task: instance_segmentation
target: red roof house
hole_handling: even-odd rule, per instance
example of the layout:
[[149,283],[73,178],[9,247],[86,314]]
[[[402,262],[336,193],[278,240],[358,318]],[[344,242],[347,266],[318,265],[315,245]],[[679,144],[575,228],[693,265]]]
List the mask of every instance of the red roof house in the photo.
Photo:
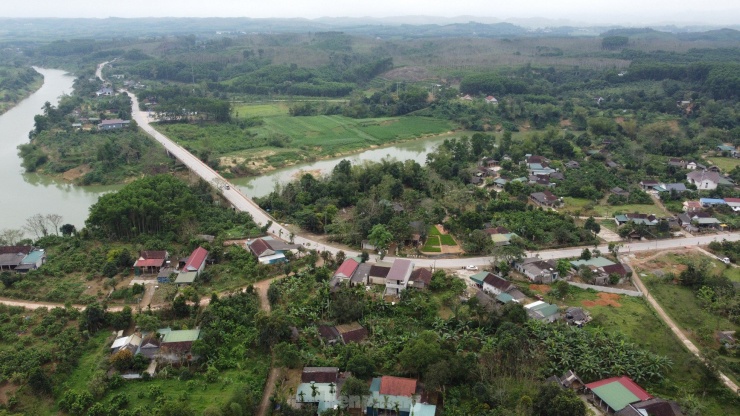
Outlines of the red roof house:
[[617,412],[625,408],[630,404],[650,399],[653,397],[628,377],[623,376],[619,377],[614,377],[590,383],[585,386],[600,406],[608,411]]
[[192,252],[184,266],[182,270],[187,271],[195,271],[199,272],[203,270],[208,255],[208,251],[201,247],[198,247]]
[[382,395],[401,396],[410,397],[416,393],[417,384],[417,380],[413,379],[390,376],[382,376],[380,384],[380,394]]
[[350,279],[356,270],[359,264],[356,260],[352,259],[346,259],[342,264],[337,270],[334,275],[335,278],[346,279]]

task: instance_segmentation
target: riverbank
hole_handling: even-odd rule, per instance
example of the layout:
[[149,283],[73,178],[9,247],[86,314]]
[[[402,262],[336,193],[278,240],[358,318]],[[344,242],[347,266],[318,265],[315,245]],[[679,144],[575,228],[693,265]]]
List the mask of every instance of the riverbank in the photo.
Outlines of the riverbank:
[[[32,70],[35,75],[32,76],[33,80],[29,83],[25,83],[20,80],[21,85],[17,86],[12,89],[0,89],[0,116],[4,114],[37,91],[44,85],[44,78],[42,74],[37,71]],[[4,81],[7,76],[0,75],[0,81]],[[0,68],[0,70],[7,70],[11,71],[15,69]],[[12,76],[15,74],[7,74]]]

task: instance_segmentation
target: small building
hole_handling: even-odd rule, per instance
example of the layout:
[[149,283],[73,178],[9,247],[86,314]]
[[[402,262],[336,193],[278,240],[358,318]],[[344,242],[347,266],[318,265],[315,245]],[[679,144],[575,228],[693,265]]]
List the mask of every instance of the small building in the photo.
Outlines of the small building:
[[320,414],[328,410],[336,407],[341,403],[339,399],[341,378],[338,367],[305,367],[301,375],[301,382],[296,390],[296,394],[295,399],[296,403],[310,403],[316,405],[316,412]]
[[576,161],[572,160],[571,160],[567,162],[563,165],[568,169],[579,169],[580,167],[580,163]]
[[101,121],[98,125],[98,130],[111,130],[122,129],[126,127],[130,124],[130,120],[113,119],[109,120],[105,120]]
[[136,275],[158,273],[165,264],[169,257],[169,253],[166,251],[144,250],[139,253],[139,257],[134,264],[134,271]]
[[482,287],[483,291],[488,293],[497,295],[506,291],[513,287],[511,283],[501,277],[487,271],[485,276],[482,281]]
[[632,270],[627,266],[619,263],[600,267],[597,270],[607,276],[618,275],[620,279],[619,283],[622,283],[628,279],[632,274]]
[[246,243],[248,249],[258,260],[262,264],[274,264],[283,263],[288,261],[285,253],[295,251],[298,249],[299,245],[293,244],[288,244],[280,240],[274,239],[271,237],[262,237]]
[[392,263],[384,262],[377,262],[371,266],[368,277],[369,277],[369,282],[373,284],[384,285],[386,284],[386,280],[391,268]]
[[372,263],[366,263],[360,263],[350,279],[350,286],[362,285],[366,285],[370,284],[369,277],[372,266]]
[[353,322],[349,324],[336,325],[335,328],[339,336],[339,339],[345,344],[351,343],[353,342],[358,343],[363,341],[367,338],[368,334],[368,330],[362,326],[357,322]]
[[687,164],[686,160],[679,158],[669,158],[667,163],[669,167],[670,166],[678,168],[685,169]]
[[717,338],[720,343],[727,349],[731,349],[736,347],[736,340],[735,336],[737,331],[719,331],[717,334]]
[[683,416],[684,414],[678,404],[672,401],[668,401],[658,398],[654,398],[643,401],[630,404],[615,414],[618,416]]
[[[683,205],[683,211],[686,213],[691,213],[701,211],[703,207],[702,206],[700,202],[701,201],[684,201],[682,205]],[[738,206],[740,209],[740,198],[737,198],[738,202]],[[725,198],[726,203],[728,198]],[[736,198],[731,198],[734,199]]]
[[473,99],[473,97],[468,94],[465,95],[460,98],[460,99],[464,101],[472,101]]
[[535,283],[550,283],[558,279],[559,275],[555,261],[551,260],[542,260],[537,257],[531,257],[515,262],[514,265],[515,270],[525,275],[530,280]]
[[569,370],[560,377],[554,375],[548,378],[544,381],[548,382],[552,382],[557,384],[563,388],[579,391],[583,388],[584,384],[580,378],[573,370]]
[[736,146],[728,145],[719,145],[717,146],[716,147],[716,151],[723,153],[727,153],[732,157],[737,157],[738,153],[735,147]]
[[537,192],[530,194],[530,199],[538,205],[545,207],[555,207],[560,205],[560,201],[558,197],[553,194],[548,190],[542,192]]
[[544,322],[553,322],[560,319],[560,314],[557,305],[553,305],[542,301],[538,301],[525,305],[524,307],[527,312],[528,316],[532,319],[537,320]]
[[34,249],[26,255],[21,259],[19,264],[15,267],[15,271],[19,273],[23,273],[40,268],[46,261],[46,254],[45,250],[41,249]]
[[100,89],[95,93],[97,97],[104,96],[110,96],[114,95],[114,92],[112,88],[108,87],[104,87]]
[[180,330],[173,330],[170,328],[164,328],[156,330],[160,336],[160,347],[156,359],[161,361],[176,362],[183,360],[193,361],[198,358],[191,354],[192,344],[200,338],[200,329]]
[[725,205],[726,203],[727,202],[723,199],[713,198],[700,198],[699,203],[700,203],[702,207],[706,208],[721,205]]
[[498,100],[494,97],[490,95],[485,98],[485,102],[488,104],[496,105],[498,104]]
[[740,210],[740,198],[724,198],[725,204],[729,206],[734,212],[739,212]]
[[187,259],[183,267],[181,268],[175,281],[176,284],[189,284],[194,282],[197,277],[204,269],[209,252],[201,247],[197,247]]
[[659,221],[657,217],[651,214],[646,214],[633,213],[629,214],[619,214],[614,217],[617,226],[621,226],[629,222],[640,224],[648,226],[653,226],[657,225]]
[[596,268],[601,268],[612,265],[617,264],[608,259],[603,257],[593,257],[588,260],[575,260],[570,262],[571,266],[575,269],[577,269],[581,266],[588,266],[586,267],[592,266]]
[[351,258],[347,258],[340,266],[335,272],[333,277],[342,281],[349,281],[357,269],[359,265],[357,261]]
[[7,270],[15,270],[20,265],[22,260],[34,249],[32,246],[0,246],[0,271]]
[[122,350],[129,350],[133,355],[137,352],[142,342],[142,338],[136,334],[132,334],[125,337],[120,337],[114,340],[113,344],[111,346],[111,353],[114,354]]
[[587,323],[591,320],[591,316],[583,309],[578,307],[569,307],[566,311],[565,315],[565,319],[568,324],[576,326],[581,327]]
[[427,268],[418,268],[411,273],[409,280],[408,286],[413,288],[422,290],[428,288],[431,283],[432,277],[432,271]]
[[610,192],[615,195],[622,197],[628,198],[630,194],[630,192],[623,189],[619,187],[615,187],[611,189],[610,188]]
[[659,181],[653,180],[644,180],[639,183],[639,184],[642,189],[642,190],[647,191],[651,190],[656,186],[660,185]]
[[586,384],[586,390],[598,406],[608,413],[615,413],[620,411],[631,404],[654,398],[627,376],[615,377]]
[[372,380],[370,388],[371,397],[368,398],[365,413],[370,416],[378,416],[387,414],[392,411],[394,415],[403,416],[408,416],[412,414],[415,416],[434,416],[436,410],[436,406],[424,403],[422,391],[416,379],[387,376],[383,376]]

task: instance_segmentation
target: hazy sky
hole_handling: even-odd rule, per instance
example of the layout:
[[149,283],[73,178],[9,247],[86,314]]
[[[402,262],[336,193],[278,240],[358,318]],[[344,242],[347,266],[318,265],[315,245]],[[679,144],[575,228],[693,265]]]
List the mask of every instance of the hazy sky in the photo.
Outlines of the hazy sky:
[[3,0],[0,12],[1,17],[165,17],[297,17],[314,18],[327,16],[336,17],[379,17],[417,15],[453,17],[463,15],[493,17],[501,19],[535,17],[604,23],[653,23],[670,21],[727,24],[740,24],[740,2],[733,0],[510,0],[272,0],[133,0],[122,1],[102,0],[29,0],[14,1]]

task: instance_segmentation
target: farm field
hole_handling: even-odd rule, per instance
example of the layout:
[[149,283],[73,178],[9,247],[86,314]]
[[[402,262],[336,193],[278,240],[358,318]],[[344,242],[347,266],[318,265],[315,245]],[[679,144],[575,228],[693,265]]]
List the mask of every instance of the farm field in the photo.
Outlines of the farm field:
[[580,198],[564,197],[565,206],[557,210],[561,212],[574,214],[580,211],[580,215],[585,216],[589,215],[603,217],[612,217],[617,213],[635,213],[654,214],[658,215],[662,214],[663,210],[655,204],[631,204],[615,206],[600,203],[596,204],[590,200]]
[[259,125],[251,127],[240,127],[237,123],[225,124],[172,124],[160,125],[156,128],[196,154],[206,155],[210,158],[221,158],[222,169],[239,164],[248,165],[258,171],[264,168],[279,168],[296,162],[334,156],[399,141],[446,133],[456,128],[454,123],[444,120],[416,116],[364,119],[354,119],[342,116],[317,116],[293,117],[286,115],[282,104],[238,106],[239,117],[253,117],[257,114],[264,114]]
[[[650,393],[679,400],[688,394],[696,397],[703,408],[702,414],[734,414],[735,410],[732,404],[721,399],[722,394],[729,393],[723,386],[707,384],[705,367],[687,350],[678,341],[670,330],[657,316],[642,298],[619,295],[612,295],[573,288],[565,303],[569,306],[583,307],[592,315],[593,321],[586,326],[591,329],[597,327],[608,328],[606,332],[622,332],[630,341],[655,353],[667,356],[673,363],[664,380],[659,383],[644,386]],[[706,389],[706,395],[702,398],[702,394]]]

